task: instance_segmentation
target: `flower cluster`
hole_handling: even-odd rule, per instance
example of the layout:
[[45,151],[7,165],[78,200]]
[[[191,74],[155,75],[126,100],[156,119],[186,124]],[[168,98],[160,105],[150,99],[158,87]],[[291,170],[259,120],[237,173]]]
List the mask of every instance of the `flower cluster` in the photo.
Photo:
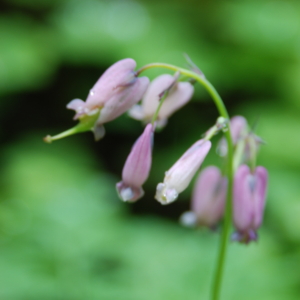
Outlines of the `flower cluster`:
[[[250,130],[245,118],[241,116],[235,116],[230,120],[231,135],[234,147],[234,172],[235,170],[233,189],[233,221],[236,231],[232,236],[232,240],[238,241],[242,243],[247,243],[253,240],[257,240],[257,231],[260,226],[262,221],[265,203],[268,178],[268,172],[264,167],[255,165],[257,153],[259,146],[262,141]],[[191,226],[203,225],[208,227],[213,228],[219,223],[223,216],[226,200],[228,180],[216,166],[209,166],[200,173],[195,185],[191,205],[191,211],[184,213],[181,217],[181,221],[184,225]],[[227,152],[227,141],[223,138],[219,141],[218,150],[219,155],[226,158]]]
[[[117,191],[121,199],[126,202],[135,202],[144,195],[143,186],[149,175],[152,162],[152,152],[154,136],[156,128],[165,126],[169,117],[189,101],[194,93],[193,81],[181,76],[180,71],[173,75],[165,74],[159,76],[150,83],[148,77],[138,77],[140,71],[135,71],[136,63],[133,59],[123,59],[113,65],[103,74],[90,91],[86,100],[74,99],[66,107],[75,111],[74,119],[80,121],[75,127],[53,137],[47,136],[44,141],[49,142],[73,134],[86,131],[93,131],[96,140],[103,138],[105,133],[103,124],[113,120],[127,111],[130,116],[146,125],[144,130],[133,146],[126,160],[122,173],[122,181],[116,184]],[[232,236],[233,240],[245,243],[257,239],[257,230],[261,225],[265,201],[268,176],[266,169],[260,166],[256,166],[256,156],[262,140],[250,130],[245,118],[241,116],[235,116],[230,121],[223,117],[219,117],[215,125],[208,130],[201,139],[195,142],[165,173],[164,181],[157,185],[155,197],[162,205],[169,204],[176,200],[181,192],[187,188],[203,162],[211,147],[211,138],[216,134],[230,129],[231,137],[234,148],[233,168],[235,173],[233,188],[233,221],[236,231]],[[191,211],[183,214],[181,218],[183,224],[197,226],[206,226],[210,228],[215,228],[222,218],[225,210],[228,187],[228,179],[222,171],[214,166],[210,166],[201,171],[195,185],[191,205]],[[218,154],[226,160],[229,153],[227,139],[221,138],[218,147]],[[201,72],[202,80],[206,79]]]

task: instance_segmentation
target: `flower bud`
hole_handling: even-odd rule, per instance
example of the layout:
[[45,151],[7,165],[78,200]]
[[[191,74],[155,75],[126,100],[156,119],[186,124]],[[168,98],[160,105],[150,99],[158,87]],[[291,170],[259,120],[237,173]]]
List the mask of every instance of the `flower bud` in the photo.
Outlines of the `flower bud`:
[[125,163],[122,173],[122,182],[117,183],[116,187],[120,197],[123,201],[128,202],[133,202],[137,200],[143,196],[144,192],[142,186],[147,179],[150,171],[152,159],[152,153],[153,135],[154,129],[152,124],[148,124],[145,128],[144,132],[138,139],[135,143]]
[[[248,127],[247,122],[247,120],[242,116],[235,116],[231,118],[230,123],[231,136],[233,141],[233,145],[236,145],[239,140],[244,136],[247,134]],[[227,142],[225,138],[224,137],[220,140],[217,151],[219,155],[223,157],[227,155]]]
[[162,105],[158,114],[158,126],[162,127],[166,124],[167,120],[173,113],[179,109],[184,105],[190,100],[192,96],[194,91],[194,87],[188,82],[174,82],[175,78],[168,74],[163,74],[154,79],[150,84],[143,98],[141,105],[136,105],[129,111],[129,115],[135,119],[139,120],[143,120],[145,123],[150,122],[155,113],[161,99],[162,94],[169,89],[168,93]]
[[237,231],[232,237],[232,239],[243,243],[247,243],[258,238],[256,233],[262,222],[266,195],[268,176],[268,172],[264,167],[258,166],[252,174],[248,165],[241,165],[238,169],[235,175],[234,182],[233,207],[233,218],[235,227]]
[[[76,126],[71,130],[53,137],[47,137],[47,141],[51,142],[53,140],[72,134],[84,131],[92,130],[94,133],[96,141],[104,136],[104,129],[102,125],[118,117],[139,101],[141,100],[149,84],[149,79],[146,77],[137,78],[134,70],[136,66],[136,62],[132,59],[128,58],[117,62],[105,71],[90,91],[85,102],[79,99],[72,100],[67,106],[68,109],[75,110],[76,113],[74,119],[89,125],[88,127],[80,125],[80,130],[78,130],[78,126]],[[96,115],[96,121],[94,120]]]
[[233,143],[234,144],[236,144],[241,137],[247,133],[248,127],[247,120],[242,116],[235,116],[231,118],[230,122],[231,132]]
[[[214,166],[209,166],[202,171],[199,176],[196,182],[193,193],[191,207],[191,212],[187,212],[182,215],[181,220],[184,225],[192,226],[191,221],[192,221],[191,214],[187,219],[187,215],[192,213],[195,215],[194,219],[195,225],[199,225],[206,226],[212,228],[217,225],[223,215],[226,200],[227,184],[227,178],[222,176],[220,169]],[[189,222],[188,224],[185,224],[185,220]]]
[[161,204],[165,205],[170,203],[176,200],[179,193],[186,189],[195,174],[200,167],[211,147],[211,142],[206,140],[199,140],[190,147],[181,157],[165,174],[164,183],[158,183],[155,197]]

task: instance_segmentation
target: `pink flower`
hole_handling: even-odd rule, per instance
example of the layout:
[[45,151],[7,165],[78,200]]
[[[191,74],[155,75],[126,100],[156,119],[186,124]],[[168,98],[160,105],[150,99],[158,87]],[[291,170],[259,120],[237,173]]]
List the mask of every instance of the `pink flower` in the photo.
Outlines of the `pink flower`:
[[220,169],[214,166],[209,166],[202,171],[199,176],[196,182],[193,193],[191,207],[191,211],[184,213],[181,217],[181,221],[184,225],[191,226],[199,225],[206,226],[211,228],[215,227],[222,217],[226,200],[227,184],[227,178],[222,176]]
[[149,79],[146,77],[137,78],[134,70],[136,66],[136,62],[132,59],[128,58],[117,62],[105,71],[90,91],[85,102],[79,99],[72,100],[66,107],[73,110],[76,112],[74,119],[80,119],[85,116],[91,116],[99,111],[101,111],[93,129],[97,141],[104,136],[104,129],[101,125],[118,117],[139,101],[143,96],[149,84]]
[[135,143],[125,163],[122,173],[122,182],[117,183],[116,187],[120,197],[123,201],[128,202],[133,202],[137,200],[143,196],[144,192],[142,186],[147,179],[150,171],[152,159],[152,151],[153,135],[154,129],[152,124],[148,124],[145,129],[142,135],[138,139]]
[[199,140],[190,147],[181,157],[165,174],[164,182],[157,185],[157,188],[155,197],[162,205],[168,204],[176,200],[178,196],[182,191],[186,189],[195,174],[200,167],[211,147],[211,142],[206,140]]
[[176,78],[168,74],[163,74],[154,79],[150,84],[143,98],[141,105],[136,105],[129,111],[129,115],[135,119],[142,120],[147,123],[151,121],[152,118],[155,113],[160,101],[161,96],[166,90],[170,89],[167,96],[164,101],[158,115],[158,126],[161,127],[167,123],[167,119],[176,111],[184,105],[190,100],[192,96],[194,91],[194,87],[188,82],[176,82]]
[[234,182],[233,209],[233,214],[234,224],[237,230],[237,232],[233,235],[232,239],[245,243],[247,243],[252,240],[256,240],[257,236],[256,232],[262,223],[266,195],[268,176],[268,172],[264,167],[258,166],[252,174],[248,165],[241,165],[238,169],[235,175]]

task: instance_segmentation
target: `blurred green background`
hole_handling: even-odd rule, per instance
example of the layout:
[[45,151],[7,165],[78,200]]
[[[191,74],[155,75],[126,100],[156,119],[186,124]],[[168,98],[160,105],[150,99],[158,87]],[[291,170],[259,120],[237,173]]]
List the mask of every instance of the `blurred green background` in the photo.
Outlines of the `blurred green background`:
[[[259,118],[257,133],[268,143],[261,150],[258,162],[269,169],[270,180],[265,219],[258,242],[247,246],[236,244],[230,244],[221,299],[251,299],[275,300],[300,298],[300,141],[299,137],[300,79],[300,2],[295,0],[270,1],[266,0],[215,1],[167,0],[154,1],[46,0],[7,0],[0,3],[0,98],[1,136],[0,213],[0,300],[82,300],[113,300],[208,299],[218,245],[218,235],[203,229],[193,230],[182,228],[178,223],[179,215],[189,208],[190,186],[173,205],[163,207],[153,199],[156,184],[163,179],[164,173],[173,163],[216,119],[218,113],[206,92],[198,85],[193,101],[170,119],[167,127],[155,136],[153,167],[149,179],[145,185],[146,196],[135,204],[127,205],[118,200],[115,190],[115,183],[120,180],[122,167],[133,143],[142,131],[142,126],[125,115],[106,125],[107,135],[99,143],[94,143],[92,134],[86,133],[47,145],[42,142],[42,136],[57,133],[73,126],[73,112],[65,110],[66,103],[75,98],[83,99],[104,70],[116,61],[128,57],[135,58],[139,67],[150,62],[163,62],[186,66],[182,53],[187,53],[215,86],[225,101],[231,115],[244,114],[252,125]],[[215,152],[211,151],[204,165],[221,163]],[[152,78],[164,70],[144,73]]]

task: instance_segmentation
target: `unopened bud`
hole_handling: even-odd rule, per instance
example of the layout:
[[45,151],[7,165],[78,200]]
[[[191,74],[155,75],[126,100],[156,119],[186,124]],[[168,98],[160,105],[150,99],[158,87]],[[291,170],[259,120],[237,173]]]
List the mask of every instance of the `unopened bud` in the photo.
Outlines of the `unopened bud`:
[[171,203],[176,200],[179,194],[180,193],[187,188],[190,182],[197,171],[200,167],[202,163],[209,151],[211,147],[211,142],[204,140],[199,140],[190,147],[182,156],[165,174],[164,182],[158,184],[155,197],[161,204],[165,205]]
[[154,130],[152,124],[148,124],[145,129],[142,135],[138,139],[135,143],[125,163],[122,173],[122,181],[116,184],[117,190],[121,199],[126,202],[133,202],[137,200],[143,196],[144,192],[142,186],[147,179],[150,171],[152,159],[152,155],[153,133]]

